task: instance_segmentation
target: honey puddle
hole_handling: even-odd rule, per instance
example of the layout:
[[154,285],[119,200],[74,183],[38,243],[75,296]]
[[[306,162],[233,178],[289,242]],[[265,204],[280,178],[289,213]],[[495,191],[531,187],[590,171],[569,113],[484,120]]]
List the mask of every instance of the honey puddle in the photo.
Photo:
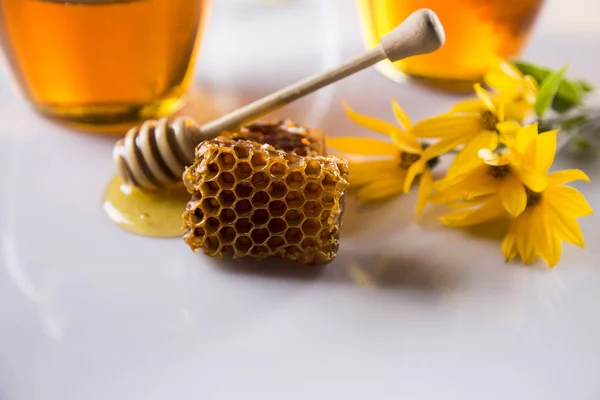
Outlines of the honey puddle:
[[164,238],[169,237],[179,237],[183,235],[182,224],[182,214],[185,210],[187,202],[190,196],[183,186],[178,187],[168,190],[160,190],[152,192],[143,191],[124,183],[120,176],[115,176],[108,185],[103,197],[102,206],[110,220],[125,230],[144,236]]

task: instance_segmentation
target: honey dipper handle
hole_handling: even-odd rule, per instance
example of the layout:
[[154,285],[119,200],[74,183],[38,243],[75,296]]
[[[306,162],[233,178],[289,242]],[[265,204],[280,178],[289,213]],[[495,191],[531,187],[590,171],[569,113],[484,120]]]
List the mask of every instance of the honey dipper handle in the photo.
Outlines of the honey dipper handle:
[[243,124],[273,111],[321,88],[368,67],[387,58],[391,61],[395,61],[415,55],[429,53],[438,49],[443,45],[445,38],[444,31],[438,18],[434,12],[428,9],[421,9],[413,13],[397,27],[383,37],[380,45],[334,68],[307,78],[253,102],[202,126],[192,140],[196,145],[208,137],[214,137],[227,130],[232,130]]
[[224,131],[234,129],[240,125],[273,111],[319,89],[365,68],[373,64],[386,58],[380,46],[370,50],[359,56],[354,58],[335,68],[302,80],[283,89],[279,90],[208,123],[201,127],[202,136],[216,136]]
[[443,29],[435,13],[427,9],[421,9],[412,14],[401,24],[382,38],[380,45],[348,61],[337,67],[298,82],[232,112],[201,127],[186,118],[179,118],[174,120],[148,121],[140,126],[130,129],[126,136],[115,145],[113,156],[119,173],[125,181],[144,189],[154,189],[171,185],[179,182],[186,167],[194,161],[194,148],[203,141],[210,139],[270,112],[319,89],[385,59],[395,61],[415,55],[429,53],[441,47],[444,41]]

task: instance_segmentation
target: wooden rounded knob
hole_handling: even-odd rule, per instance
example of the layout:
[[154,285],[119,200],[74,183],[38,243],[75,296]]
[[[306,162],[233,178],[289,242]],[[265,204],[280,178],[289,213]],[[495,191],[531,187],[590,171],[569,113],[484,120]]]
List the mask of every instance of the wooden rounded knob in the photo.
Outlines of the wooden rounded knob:
[[381,42],[381,46],[387,58],[391,61],[396,61],[411,56],[430,53],[442,47],[445,41],[445,32],[437,15],[431,9],[420,9],[413,13],[394,29],[382,37]]

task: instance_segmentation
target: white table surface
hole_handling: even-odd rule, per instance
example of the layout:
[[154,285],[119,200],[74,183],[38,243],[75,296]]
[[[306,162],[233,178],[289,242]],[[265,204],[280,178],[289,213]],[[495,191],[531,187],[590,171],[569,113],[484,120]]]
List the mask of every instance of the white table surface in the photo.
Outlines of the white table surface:
[[[440,226],[433,210],[420,226],[413,223],[414,193],[376,207],[361,207],[349,200],[338,259],[323,269],[300,268],[273,262],[264,267],[245,262],[219,261],[189,252],[183,241],[150,239],[123,232],[106,219],[100,207],[101,193],[114,171],[110,154],[115,138],[74,133],[40,118],[13,92],[5,74],[0,76],[0,400],[265,399],[600,399],[600,238],[596,216],[580,221],[588,244],[585,250],[566,245],[562,262],[555,270],[504,263],[498,237],[479,237]],[[262,7],[240,0],[233,2],[216,1],[188,111],[202,121],[361,51],[362,47],[353,3],[349,0],[300,0]],[[415,120],[442,111],[454,97],[408,84],[395,84],[370,69],[283,110],[279,115],[322,127],[331,135],[366,134],[345,118],[338,101],[344,97],[360,112],[392,119],[389,99],[395,95]],[[526,51],[526,58],[553,66],[570,63],[570,75],[585,77],[600,87],[600,4],[594,0],[549,0]],[[600,209],[600,161],[594,157],[580,157],[565,149],[557,157],[555,168],[580,167],[596,182],[579,186],[595,208]],[[237,59],[227,53],[232,45],[242,54]]]

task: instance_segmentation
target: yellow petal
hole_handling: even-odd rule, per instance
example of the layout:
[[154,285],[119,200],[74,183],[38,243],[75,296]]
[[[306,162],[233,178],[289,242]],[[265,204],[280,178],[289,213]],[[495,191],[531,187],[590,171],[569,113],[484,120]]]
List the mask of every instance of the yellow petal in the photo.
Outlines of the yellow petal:
[[533,247],[534,253],[526,262],[529,263],[534,261],[537,256],[541,256],[547,263],[553,262],[555,263],[554,259],[557,254],[556,244],[553,237],[549,234],[553,232],[548,223],[547,215],[541,204],[539,204],[532,208],[529,223],[529,235],[528,240]]
[[512,99],[504,102],[504,107],[505,119],[509,121],[515,121],[522,122],[532,115],[534,111],[533,105],[535,101],[535,96],[532,102],[520,100],[516,100]]
[[393,179],[385,179],[380,181],[376,181],[366,185],[358,191],[356,195],[359,199],[368,200],[380,200],[397,195],[402,193],[403,181],[401,178],[397,178]]
[[519,178],[523,184],[533,191],[536,192],[542,192],[548,185],[548,180],[547,175],[537,170],[533,167],[528,165],[522,165],[515,169],[511,169]]
[[512,229],[505,235],[505,236],[502,242],[501,248],[503,253],[505,257],[506,262],[513,260],[517,255],[517,249],[515,244],[515,240],[516,236]]
[[[535,138],[527,144],[522,154],[522,158],[517,162],[520,163],[527,164],[533,168],[537,169],[536,158],[538,152],[537,147],[538,149],[538,143],[537,139],[538,137],[537,132]],[[540,171],[541,172],[546,173],[546,171]]]
[[429,201],[438,204],[445,203],[465,198],[470,193],[474,191],[481,190],[481,188],[487,188],[492,187],[491,191],[494,192],[498,190],[497,182],[489,175],[487,166],[484,165],[474,169],[465,174],[454,177],[448,177],[441,181],[435,182],[436,193],[430,196]]
[[444,216],[440,218],[440,221],[446,225],[454,227],[461,227],[474,225],[489,221],[498,219],[506,215],[503,207],[499,201],[495,198],[491,198],[489,201],[474,209],[464,210],[452,213]]
[[417,221],[423,210],[427,202],[427,198],[431,192],[433,184],[433,180],[432,175],[428,167],[421,175],[421,180],[419,186],[415,219]]
[[[500,91],[512,90],[510,89],[517,85],[523,78],[523,76],[519,70],[513,65],[500,57],[494,61],[494,66],[485,74],[484,79],[486,85]],[[496,78],[501,80],[501,85],[495,85],[496,80],[492,78]]]
[[461,175],[464,171],[468,171],[481,166],[483,161],[478,157],[470,157],[468,158],[464,156],[460,157],[456,156],[454,159],[448,169],[446,175],[449,176]]
[[516,139],[516,136],[518,132],[522,127],[518,122],[514,121],[504,121],[497,124],[497,128],[499,132],[503,135],[508,135]]
[[460,101],[452,105],[451,112],[462,113],[480,113],[483,109],[481,102],[477,99],[469,99],[467,100]]
[[449,202],[445,204],[449,209],[454,210],[462,210],[470,208],[473,209],[486,203],[491,200],[491,196],[486,196],[488,197],[483,197],[471,200],[463,200],[459,201]]
[[400,151],[394,144],[379,140],[369,138],[349,137],[344,137],[342,138],[331,138],[327,140],[327,146],[341,152],[356,154],[369,155],[396,156]]
[[463,136],[468,137],[475,135],[482,130],[481,116],[478,114],[443,114],[438,116],[423,120],[414,125],[411,131],[415,136],[425,138],[439,138]]
[[442,139],[426,148],[421,155],[421,158],[426,161],[434,158],[435,157],[446,153],[465,143],[470,137],[459,136],[447,137]]
[[487,148],[482,148],[478,151],[477,156],[482,159],[484,163],[490,166],[495,166],[506,165],[506,160],[503,160],[498,154],[494,153],[491,149]]
[[463,148],[456,157],[454,162],[458,165],[467,164],[474,160],[477,161],[478,153],[481,149],[489,149],[493,150],[496,149],[498,142],[498,136],[495,132],[487,131],[481,131],[481,133],[473,137]]
[[519,129],[513,136],[514,140],[511,140],[509,134],[507,133],[503,135],[503,142],[509,150],[509,155],[518,165],[523,160],[531,161],[533,164],[535,153],[535,148],[530,149],[530,158],[528,160],[525,155],[531,144],[535,144],[537,136],[537,126],[528,125]]
[[540,254],[540,255],[552,269],[554,267],[559,263],[562,252],[562,243],[556,234],[551,230],[547,233],[548,237],[547,242],[548,240],[547,248],[546,252]]
[[349,182],[351,187],[355,187],[360,186],[367,184],[376,180],[381,180],[395,178],[397,177],[402,178],[406,175],[405,170],[397,168],[393,170],[382,170],[375,173],[367,172],[359,173],[351,171],[349,177]]
[[528,76],[524,76],[522,82],[524,90],[523,96],[526,102],[532,105],[535,103],[537,97],[538,91],[538,84],[536,80],[531,76],[527,75]]
[[589,178],[583,171],[576,169],[572,169],[568,170],[557,171],[552,173],[548,176],[549,181],[549,185],[554,186],[558,186],[574,181],[580,180],[590,182]]
[[398,148],[406,152],[414,154],[421,154],[423,151],[421,143],[417,137],[408,132],[402,132],[401,131],[392,134],[392,139]]
[[523,74],[518,70],[518,68],[511,63],[506,60],[502,59],[501,59],[498,66],[499,70],[503,73],[508,77],[512,78],[514,80],[521,79],[523,78]]
[[580,217],[593,214],[593,210],[581,192],[574,188],[566,186],[551,186],[542,194],[544,202],[548,202],[550,204],[556,209],[561,210],[561,212],[568,216],[575,217]]
[[496,112],[496,108],[494,105],[490,95],[489,94],[486,90],[482,88],[480,84],[475,84],[474,87],[475,93],[486,109],[495,113]]
[[497,111],[496,111],[498,123],[504,122],[505,120],[505,101],[501,101],[501,102],[494,103],[494,105]]
[[532,212],[529,210],[521,214],[513,223],[516,223],[516,247],[521,258],[525,264],[530,264],[535,259],[536,253],[534,245],[531,239],[533,239],[531,232],[532,225],[531,220]]
[[375,176],[378,171],[387,170],[393,170],[398,169],[399,163],[399,159],[395,157],[384,160],[370,161],[349,161],[350,174],[354,173],[358,173],[365,172],[373,174]]
[[500,133],[500,138],[501,142],[511,147],[516,147],[517,134],[521,128],[521,125],[514,121],[503,121],[505,122],[497,123],[496,127]]
[[515,92],[515,86],[516,86],[514,78],[512,78],[501,72],[492,71],[485,74],[484,79],[485,84],[490,87],[500,92],[510,92],[511,94]]
[[583,234],[579,225],[575,218],[566,216],[561,210],[557,209],[551,204],[547,204],[546,208],[547,210],[547,215],[551,221],[551,225],[558,236],[569,243],[582,247],[585,247]]
[[487,196],[492,195],[499,193],[501,186],[498,181],[494,180],[495,179],[491,179],[486,182],[479,185],[468,191],[465,191],[463,195],[463,199],[468,201],[477,199],[483,196]]
[[368,129],[391,137],[394,133],[398,134],[398,131],[402,131],[400,128],[388,122],[358,113],[354,111],[350,108],[346,102],[341,102],[349,119],[358,124]]
[[543,223],[541,229],[541,237],[540,239],[544,241],[544,246],[538,250],[539,255],[543,258],[550,267],[554,267],[559,262],[562,251],[562,244],[551,215],[547,212],[546,205],[542,203],[541,205],[540,218]]
[[397,167],[385,168],[380,168],[375,170],[363,169],[354,169],[350,168],[349,177],[350,177],[350,181],[354,181],[356,179],[372,180],[376,180],[380,176],[387,174],[393,174],[397,173],[402,170]]
[[538,134],[538,124],[536,121],[535,123],[522,127],[517,134],[517,149],[520,153],[524,154],[529,146],[536,141]]
[[410,119],[405,112],[400,106],[398,103],[396,98],[392,98],[392,108],[397,120],[406,130],[410,130],[413,126],[411,121]]
[[410,190],[412,184],[417,175],[421,173],[426,167],[426,160],[420,159],[412,164],[407,171],[406,177],[404,181],[403,189],[404,193],[408,193]]
[[504,104],[505,117],[510,120],[522,121],[529,116],[533,114],[533,108],[537,95],[537,84],[533,78],[529,76],[524,76],[513,66],[506,62],[502,62],[499,66],[493,69],[484,76],[484,80],[487,85],[497,90],[497,94],[493,99],[495,105]]
[[516,217],[524,211],[527,204],[527,195],[524,187],[516,177],[511,175],[504,178],[499,193],[500,199],[507,212]]
[[453,185],[462,180],[469,175],[473,173],[477,170],[479,175],[489,175],[489,167],[480,160],[478,164],[474,163],[470,165],[466,166],[458,166],[454,168],[449,169],[444,178],[437,181],[436,184],[436,188],[439,189],[443,188],[444,186]]
[[549,170],[554,160],[557,145],[556,140],[557,130],[553,130],[539,134],[537,138],[536,154],[535,159],[535,165],[536,169],[546,172]]

